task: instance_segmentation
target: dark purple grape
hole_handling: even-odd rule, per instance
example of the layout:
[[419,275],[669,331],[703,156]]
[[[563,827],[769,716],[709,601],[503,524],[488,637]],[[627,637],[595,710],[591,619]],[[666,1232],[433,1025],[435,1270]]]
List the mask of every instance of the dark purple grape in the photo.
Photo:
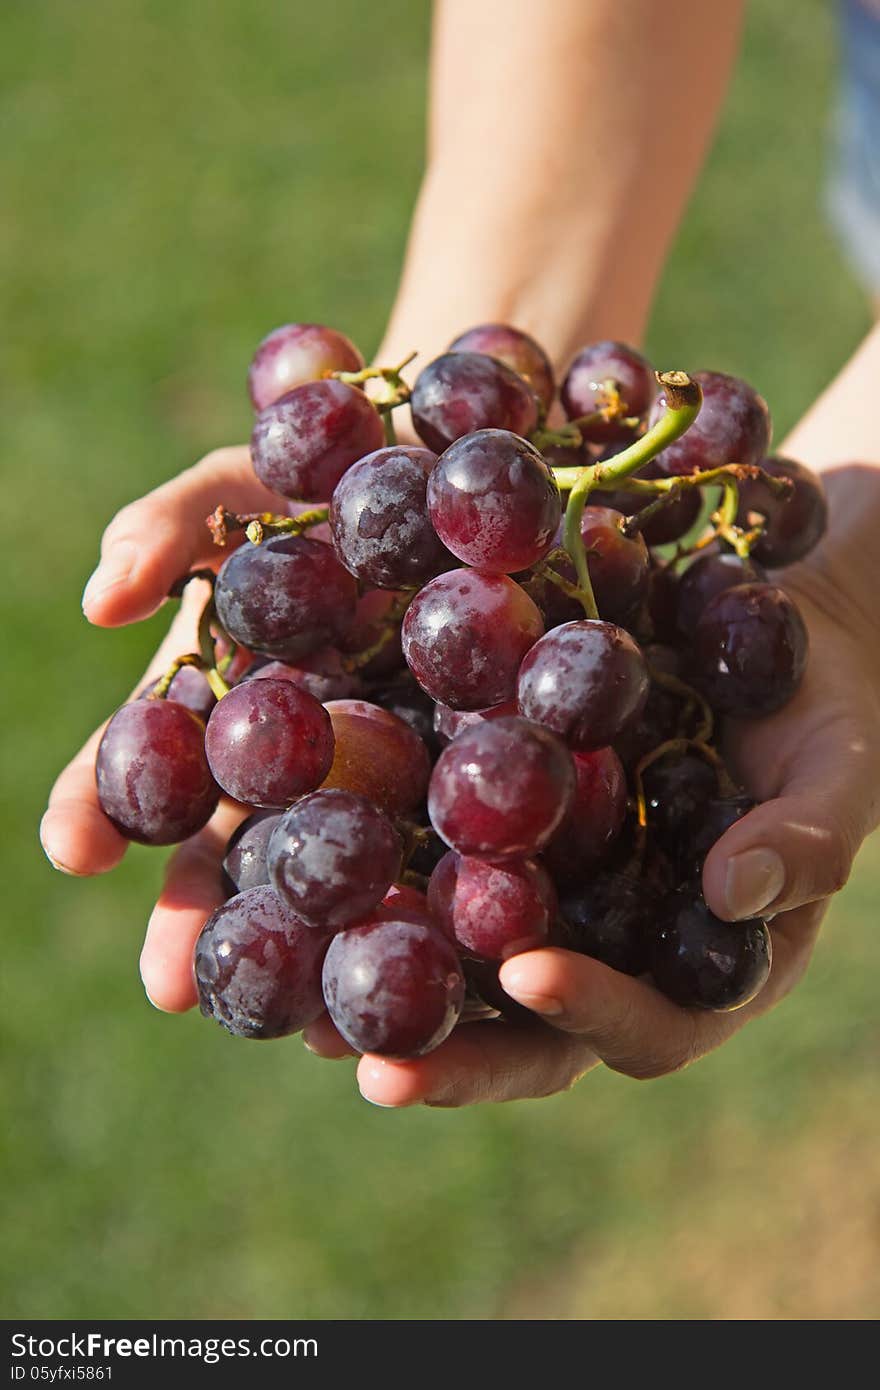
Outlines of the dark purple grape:
[[506,1022],[533,1027],[536,1021],[536,1015],[506,993],[499,979],[500,962],[471,958],[463,958],[462,965],[469,993],[501,1016]]
[[237,895],[218,908],[207,921],[196,943],[194,964],[201,1014],[215,1020],[236,1036],[258,1039],[276,1038],[298,1032],[323,1012],[321,970],[328,938],[309,927],[284,906],[270,888],[259,885]]
[[612,748],[604,748],[588,753],[574,753],[573,758],[576,777],[575,796],[567,815],[548,845],[543,859],[558,881],[582,880],[603,860],[622,829],[626,811],[627,793],[626,777],[619,758]]
[[[695,524],[701,508],[702,500],[699,489],[692,487],[682,490],[676,498],[665,506],[641,528],[640,532],[649,546],[659,546],[679,540]],[[592,502],[610,507],[628,516],[636,515],[655,499],[619,489],[608,492],[598,490],[590,494]],[[654,459],[637,471],[637,478],[648,480],[664,476],[661,469]],[[619,447],[611,447],[601,457],[600,462],[613,458]]]
[[473,956],[500,961],[518,953],[547,945],[556,911],[556,894],[548,874],[539,864],[529,860],[494,861],[466,856],[450,851],[434,870],[428,888],[428,904],[435,919],[449,929],[461,950]]
[[751,559],[743,559],[730,551],[700,555],[679,577],[676,590],[676,622],[678,630],[687,637],[692,637],[701,616],[709,602],[719,593],[742,584],[765,582],[767,576],[762,567]]
[[402,840],[386,815],[365,798],[347,790],[321,790],[302,798],[281,817],[268,846],[269,879],[277,894],[299,917],[318,929],[339,930],[374,909],[402,869]]
[[429,879],[437,865],[447,852],[448,848],[431,826],[423,826],[421,835],[409,859],[407,866],[408,870]]
[[[605,506],[590,505],[584,508],[581,524],[581,536],[586,549],[591,586],[600,615],[609,621],[623,623],[629,621],[647,592],[650,569],[650,556],[642,535],[627,538],[620,528],[626,518],[619,512]],[[542,613],[547,630],[583,617],[584,607],[543,574],[524,580],[524,585]],[[559,555],[552,560],[552,569],[571,584],[577,584],[577,576],[571,557]],[[563,532],[560,526],[556,538],[557,547],[563,545]]]
[[275,660],[259,658],[248,668],[242,677],[243,681],[258,679],[274,679],[287,680],[300,687],[321,702],[339,699],[356,698],[362,693],[362,683],[357,674],[346,670],[340,653],[332,647],[326,647],[298,659],[296,666]]
[[654,925],[658,904],[657,896],[649,883],[622,874],[607,871],[563,893],[560,900],[560,913],[568,930],[566,944],[573,950],[601,961],[612,969],[633,976],[641,974],[649,968],[649,941]]
[[648,822],[653,838],[670,860],[677,862],[690,835],[690,826],[700,815],[706,804],[717,795],[718,781],[715,769],[705,760],[694,753],[676,757],[668,756],[657,760],[644,771],[643,780]]
[[330,717],[325,708],[309,694],[287,680],[255,680],[238,684],[217,704],[209,720],[205,736],[207,758],[217,783],[233,798],[248,805],[267,808],[284,808],[304,793],[312,791],[325,779],[334,759],[334,736]]
[[317,649],[337,642],[351,627],[355,617],[356,581],[337,560],[330,545],[302,536],[278,536],[256,545],[245,543],[225,560],[217,576],[214,595],[219,619],[230,636],[255,651],[290,662]]
[[412,726],[390,711],[366,701],[342,700],[327,703],[326,707],[332,723],[336,744],[332,767],[324,781],[324,786],[359,793],[391,815],[409,813],[424,803],[431,767],[431,760],[426,746]]
[[713,914],[697,892],[685,890],[669,896],[662,907],[662,924],[652,943],[650,968],[657,987],[668,997],[683,1007],[720,1011],[729,1011],[743,1006],[758,994],[769,976],[772,958],[771,938],[765,922],[759,918],[735,922],[724,922]]
[[[652,366],[641,354],[627,344],[613,341],[600,341],[581,349],[572,362],[565,377],[560,394],[567,417],[571,420],[596,413],[601,403],[598,385],[607,380],[613,380],[626,407],[625,416],[641,418],[647,414],[656,393],[656,384]],[[604,443],[630,440],[633,436],[633,428],[620,421],[598,421],[588,426],[582,426],[581,431],[585,440],[591,443]]]
[[558,738],[546,729],[518,717],[484,720],[459,734],[440,755],[430,780],[428,807],[432,824],[445,842],[462,853],[492,857],[528,857],[543,849],[564,819],[575,793],[575,775],[571,756]]
[[330,510],[330,522],[336,554],[349,571],[361,580],[384,589],[416,588],[454,562],[431,524],[425,492],[437,456],[428,449],[407,446],[395,446],[376,450],[351,466],[334,489]]
[[645,660],[635,640],[622,628],[597,620],[584,620],[560,625],[538,641],[522,661],[516,690],[520,712],[527,718],[549,726],[579,752],[609,746],[641,712],[647,698],[649,682]]
[[343,474],[357,459],[380,448],[384,439],[384,430],[379,413],[364,392],[337,380],[312,381],[297,387],[263,409],[257,417],[250,443],[252,462],[257,477],[270,489],[291,499],[327,502]]
[[504,429],[481,429],[456,441],[441,455],[428,480],[427,497],[431,524],[450,552],[464,562],[488,572],[511,573],[524,570],[541,560],[552,547],[561,514],[561,497],[551,471],[541,454],[527,441]]
[[681,635],[677,626],[678,582],[674,568],[671,564],[659,563],[653,555],[645,600],[644,615],[649,623],[651,635],[655,642],[672,645],[680,641]]
[[203,827],[213,814],[219,798],[219,789],[211,773],[205,751],[205,726],[198,716],[183,705],[167,699],[141,698],[123,706],[111,717],[99,744],[95,766],[97,790],[101,808],[127,839],[150,845],[166,845],[182,841]]
[[[614,748],[625,768],[632,771],[644,756],[668,740],[677,736],[682,718],[688,703],[681,697],[651,680],[647,700],[638,718],[627,726],[615,742]],[[682,662],[676,651],[662,644],[652,644],[644,648],[644,655],[649,667],[673,676],[681,677]]]
[[546,411],[551,405],[555,392],[554,374],[549,358],[537,342],[523,331],[504,324],[489,323],[473,328],[458,336],[449,346],[447,352],[468,352],[486,355],[504,363],[529,384]]
[[371,701],[403,721],[416,733],[431,753],[439,752],[439,745],[434,728],[435,704],[407,672],[391,684],[372,689],[370,693]]
[[[699,383],[703,396],[700,412],[687,431],[657,456],[657,466],[664,475],[686,475],[731,464],[758,465],[767,453],[771,435],[771,418],[766,402],[754,389],[741,379],[721,373],[703,371],[692,374],[692,379]],[[660,394],[649,417],[652,425],[665,412],[665,397]]]
[[292,323],[276,328],[262,340],[257,349],[248,371],[248,390],[255,409],[260,411],[297,386],[321,379],[325,373],[334,371],[357,372],[364,366],[364,360],[359,351],[345,335],[321,325]]
[[464,568],[448,572],[429,582],[416,596],[405,613],[401,629],[405,659],[416,680],[431,697],[454,708],[468,710],[483,709],[510,700],[515,692],[517,674],[522,658],[544,631],[539,611],[523,589],[508,577]]
[[267,858],[268,842],[275,826],[280,818],[280,814],[272,811],[261,811],[253,814],[239,824],[228,841],[223,862],[223,868],[227,884],[235,894],[254,887],[269,885]]
[[538,422],[537,400],[530,386],[504,363],[484,354],[457,351],[444,354],[427,365],[416,379],[411,398],[413,424],[419,436],[427,446],[439,454],[464,435],[486,428],[509,430],[526,437]]
[[765,530],[754,546],[752,553],[761,563],[771,568],[784,567],[801,559],[812,550],[824,534],[827,526],[828,508],[824,487],[820,476],[800,463],[779,456],[761,460],[761,468],[772,476],[791,479],[793,486],[788,495],[776,497],[761,478],[740,483],[737,524],[745,528],[751,527],[758,516],[766,519]]
[[688,834],[679,857],[680,872],[685,879],[700,875],[706,857],[711,849],[733,824],[754,809],[756,802],[743,791],[726,797],[716,797],[705,803],[699,808],[688,828]]
[[[216,698],[203,672],[194,666],[184,665],[175,674],[166,693],[167,699],[185,706],[206,721],[216,702]],[[144,698],[152,693],[162,678],[158,677],[143,688],[138,698]]]
[[405,920],[375,920],[336,934],[324,961],[323,980],[324,997],[330,1017],[346,1041],[357,1050],[395,1058],[420,1057],[438,1046],[451,1032],[460,1015],[465,995],[464,979],[453,944],[440,929]]
[[722,713],[745,717],[759,717],[776,711],[790,700],[798,688],[806,666],[809,642],[806,626],[794,601],[781,589],[769,584],[752,583],[725,590],[708,603],[695,629],[692,649],[693,679],[711,704]]
[[485,719],[494,719],[516,715],[518,711],[515,699],[482,710],[466,711],[454,710],[440,702],[434,704],[434,731],[444,746],[465,729]]

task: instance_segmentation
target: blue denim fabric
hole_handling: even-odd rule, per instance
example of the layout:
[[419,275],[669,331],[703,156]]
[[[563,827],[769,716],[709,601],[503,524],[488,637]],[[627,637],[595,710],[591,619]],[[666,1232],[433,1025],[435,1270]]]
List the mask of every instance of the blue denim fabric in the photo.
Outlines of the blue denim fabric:
[[829,213],[845,249],[857,272],[874,293],[880,294],[880,5],[876,0],[841,0],[840,15],[842,72],[836,135],[836,156],[828,188]]

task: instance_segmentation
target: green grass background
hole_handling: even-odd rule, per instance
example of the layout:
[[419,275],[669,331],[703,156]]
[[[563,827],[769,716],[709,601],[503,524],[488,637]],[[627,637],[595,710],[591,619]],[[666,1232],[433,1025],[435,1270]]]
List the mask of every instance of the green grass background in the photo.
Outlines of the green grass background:
[[[196,1016],[167,1018],[149,1008],[137,980],[137,953],[163,856],[135,849],[111,877],[79,882],[56,875],[40,855],[35,830],[53,774],[88,731],[128,691],[164,626],[162,617],[129,632],[90,632],[78,607],[102,527],[118,506],[249,427],[242,373],[257,338],[288,317],[336,323],[371,351],[391,297],[421,163],[428,6],[416,0],[263,3],[229,0],[5,0],[0,17],[0,449],[3,469],[2,714],[3,995],[2,1312],[6,1317],[863,1317],[878,1311],[879,1193],[875,921],[880,853],[870,844],[831,919],[807,981],[785,1005],[714,1057],[677,1077],[643,1086],[600,1071],[556,1100],[458,1113],[376,1111],[358,1100],[349,1066],[318,1063],[294,1040],[260,1047],[234,1041]],[[677,244],[649,337],[661,363],[742,370],[766,393],[782,433],[836,368],[868,322],[864,302],[823,223],[821,193],[835,62],[831,6],[818,0],[756,0],[719,138]]]

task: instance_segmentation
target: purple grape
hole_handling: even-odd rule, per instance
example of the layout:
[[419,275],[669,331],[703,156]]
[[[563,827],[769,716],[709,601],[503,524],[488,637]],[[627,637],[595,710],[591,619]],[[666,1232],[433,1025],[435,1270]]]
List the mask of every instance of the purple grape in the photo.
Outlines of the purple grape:
[[509,430],[526,437],[538,422],[537,398],[528,384],[505,364],[485,354],[457,351],[444,354],[427,365],[416,379],[411,398],[411,408],[414,427],[425,444],[439,454],[464,435],[486,428]]
[[781,589],[768,584],[752,583],[725,590],[708,603],[695,629],[692,652],[693,679],[713,706],[723,713],[744,717],[758,717],[775,712],[790,700],[798,688],[807,663],[809,640],[804,621],[794,601]]
[[216,579],[214,596],[219,619],[231,637],[252,650],[291,662],[317,649],[336,642],[352,627],[357,592],[355,579],[340,565],[329,545],[303,536],[278,536],[256,545],[245,543],[225,560]]
[[544,860],[556,879],[563,881],[580,880],[590,874],[605,857],[621,831],[626,813],[627,793],[626,777],[619,758],[612,748],[603,748],[590,753],[574,753],[573,758],[576,777],[576,792],[569,811],[547,847]]
[[433,698],[453,708],[468,710],[484,709],[513,698],[520,661],[544,630],[539,611],[523,589],[507,576],[460,568],[434,578],[417,594],[407,610],[401,628],[405,660],[420,686]]
[[336,380],[321,380],[298,386],[261,411],[257,417],[251,439],[251,454],[255,474],[267,487],[287,498],[327,502],[343,474],[355,461],[381,447],[384,439],[382,420],[374,405],[363,392]]
[[248,390],[255,409],[260,411],[296,387],[308,382],[320,380],[325,373],[334,371],[357,372],[364,366],[364,360],[359,351],[345,335],[321,325],[292,323],[276,328],[262,340],[257,349],[248,371]]
[[741,1007],[757,995],[769,976],[772,958],[771,938],[765,922],[759,918],[727,923],[714,916],[697,891],[683,890],[670,896],[663,905],[661,929],[653,939],[650,966],[657,988],[682,1007],[721,1011],[728,1011]]
[[516,716],[484,721],[462,732],[441,754],[432,773],[428,796],[428,808],[432,825],[447,844],[465,854],[482,855],[493,858],[528,857],[543,849],[564,819],[575,794],[575,773],[571,756],[558,738],[547,729]]
[[715,797],[701,806],[688,827],[688,835],[679,855],[679,870],[685,878],[695,877],[701,874],[705,859],[709,852],[733,824],[754,809],[756,803],[746,792],[740,792],[724,797]]
[[771,568],[780,568],[804,558],[824,535],[827,526],[828,506],[821,477],[803,465],[787,458],[774,457],[761,460],[761,468],[772,476],[791,479],[793,487],[787,496],[776,497],[760,478],[740,484],[737,523],[745,529],[753,524],[751,516],[760,516],[766,519],[765,530],[754,546],[752,553],[761,563]]
[[206,922],[196,944],[194,965],[201,1013],[217,1021],[235,1036],[258,1039],[276,1038],[298,1032],[323,1012],[321,970],[328,938],[305,925],[279,901],[270,888],[259,885],[237,895],[218,908]]
[[[694,525],[701,509],[702,501],[699,489],[691,487],[681,491],[675,500],[670,502],[639,530],[648,546],[658,546],[668,544],[678,540]],[[591,493],[591,501],[614,509],[628,516],[639,514],[654,498],[622,490],[607,491],[597,490]],[[638,470],[636,477],[649,480],[664,476],[662,470],[654,459]],[[612,459],[620,446],[614,446],[601,456],[601,462]]]
[[560,900],[560,912],[568,930],[567,945],[573,950],[596,959],[615,970],[633,976],[640,975],[649,968],[649,943],[657,908],[657,898],[652,888],[645,880],[607,871],[564,892]]
[[339,932],[333,939],[324,962],[323,975],[324,996],[331,1019],[346,1041],[358,1050],[395,1058],[420,1057],[434,1049],[448,1036],[461,1014],[465,991],[464,978],[453,945],[440,929],[405,920],[391,921],[379,919]]
[[561,498],[552,474],[541,454],[527,441],[504,429],[481,429],[456,441],[442,455],[431,473],[427,489],[428,508],[433,528],[453,556],[486,572],[510,573],[526,569],[541,560],[552,547],[561,514]]
[[691,823],[699,819],[705,806],[717,795],[717,774],[706,760],[695,754],[686,754],[677,758],[667,757],[656,761],[645,770],[643,780],[648,821],[653,838],[670,860],[676,862],[689,835]]
[[[647,699],[640,716],[627,727],[615,742],[615,749],[625,769],[634,769],[643,757],[661,744],[677,735],[686,704],[681,697],[651,680]],[[680,678],[682,674],[682,661],[675,649],[659,644],[652,644],[644,649],[645,658],[650,668]]]
[[[620,529],[625,519],[621,513],[605,506],[589,505],[584,508],[580,530],[586,551],[591,584],[599,614],[611,622],[629,622],[647,592],[651,559],[642,535],[627,538]],[[526,581],[527,590],[541,611],[548,629],[583,617],[583,606],[545,576],[539,575]],[[552,562],[552,569],[571,584],[577,584],[577,574],[569,556],[558,556]],[[555,543],[561,547],[563,538],[561,526]]]
[[556,894],[548,874],[540,865],[528,860],[508,860],[501,862],[465,856],[450,851],[435,869],[428,887],[428,904],[435,918],[449,927],[461,951],[484,959],[503,960],[515,954],[547,945],[556,908]]
[[555,392],[554,374],[549,358],[537,342],[523,331],[504,324],[489,323],[473,328],[458,336],[449,346],[447,352],[468,352],[487,355],[505,364],[529,384],[546,411],[552,403]]
[[304,793],[314,790],[328,774],[334,757],[334,735],[329,714],[316,699],[287,680],[253,680],[234,687],[216,706],[209,720],[205,737],[206,756],[216,780],[233,799],[256,807],[283,808]]
[[205,751],[205,726],[197,715],[183,705],[171,700],[143,698],[122,706],[110,719],[97,750],[95,769],[98,798],[103,811],[127,839],[150,845],[167,845],[184,840],[203,827],[212,816],[219,798],[219,789],[211,773]]
[[337,931],[375,908],[401,871],[403,846],[399,835],[385,814],[365,798],[346,790],[321,790],[302,798],[281,817],[268,848],[269,879],[279,897],[303,920],[320,929]]
[[[601,341],[582,348],[570,365],[560,392],[561,400],[567,416],[570,420],[596,413],[600,404],[598,385],[607,380],[614,380],[626,408],[626,416],[640,418],[647,414],[656,393],[655,377],[651,364],[633,348],[621,342]],[[623,442],[633,438],[633,428],[620,421],[609,422],[600,421],[580,428],[584,439],[591,443]]]
[[[692,377],[701,387],[703,398],[699,414],[687,431],[657,456],[657,465],[664,475],[686,475],[731,464],[758,465],[767,453],[771,435],[771,419],[766,401],[742,379],[720,373],[704,371],[693,373]],[[651,413],[650,424],[661,417],[665,409],[665,397],[660,394]]]
[[[175,674],[166,693],[167,699],[185,706],[205,721],[216,703],[216,698],[203,672],[193,665],[183,665]],[[141,700],[153,692],[163,677],[158,677],[142,689],[138,696]]]
[[565,624],[552,630],[531,648],[520,667],[517,689],[518,707],[525,717],[546,725],[565,738],[571,747],[583,752],[612,744],[643,709],[647,697],[649,682],[645,660],[635,640],[623,629],[610,623],[590,619]]
[[701,616],[710,601],[719,593],[742,584],[766,581],[766,574],[762,567],[751,559],[744,559],[731,552],[702,554],[682,573],[677,582],[676,599],[676,624],[679,631],[687,637],[692,637]]
[[336,555],[355,577],[384,589],[416,588],[454,562],[430,523],[425,490],[437,456],[428,449],[406,446],[396,446],[377,450],[356,462],[342,477],[334,490],[330,511],[330,522]]
[[279,812],[262,811],[255,813],[240,823],[228,841],[223,862],[223,871],[234,893],[238,893],[254,887],[269,885],[267,858],[268,843],[274,828],[280,818]]

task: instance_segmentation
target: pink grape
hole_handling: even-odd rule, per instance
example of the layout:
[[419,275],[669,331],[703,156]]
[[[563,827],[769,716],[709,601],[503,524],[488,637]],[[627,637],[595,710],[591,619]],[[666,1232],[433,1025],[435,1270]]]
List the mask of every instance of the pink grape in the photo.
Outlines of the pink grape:
[[530,860],[494,861],[466,856],[450,851],[434,870],[428,888],[428,902],[435,917],[449,927],[461,951],[484,959],[503,960],[515,954],[548,944],[556,907],[556,896],[551,879],[544,868]]
[[291,323],[275,329],[262,340],[256,351],[248,372],[248,390],[255,409],[260,411],[294,388],[307,382],[321,379],[325,373],[333,371],[358,372],[365,364],[359,351],[345,335],[322,325]]
[[328,774],[334,757],[334,737],[330,717],[324,707],[308,693],[287,680],[252,680],[235,686],[216,706],[209,720],[205,738],[207,758],[216,780],[233,799],[258,807],[283,808],[304,793],[314,790]]

